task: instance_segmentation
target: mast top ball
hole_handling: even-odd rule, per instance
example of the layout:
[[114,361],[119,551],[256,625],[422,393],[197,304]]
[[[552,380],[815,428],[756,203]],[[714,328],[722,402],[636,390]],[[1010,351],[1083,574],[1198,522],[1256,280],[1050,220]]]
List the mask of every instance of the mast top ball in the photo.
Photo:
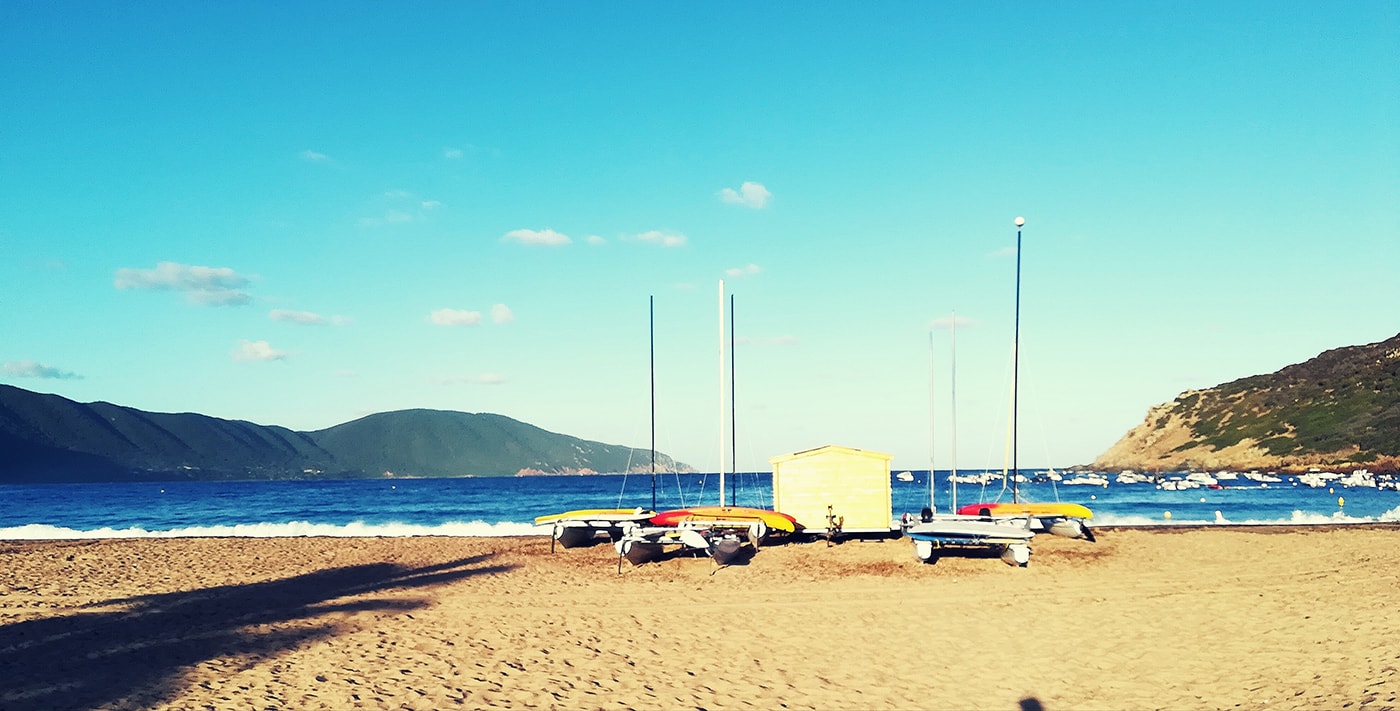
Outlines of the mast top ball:
[[1025,222],[1024,217],[1017,216],[1014,221],[1015,226],[1020,227],[1024,226]]

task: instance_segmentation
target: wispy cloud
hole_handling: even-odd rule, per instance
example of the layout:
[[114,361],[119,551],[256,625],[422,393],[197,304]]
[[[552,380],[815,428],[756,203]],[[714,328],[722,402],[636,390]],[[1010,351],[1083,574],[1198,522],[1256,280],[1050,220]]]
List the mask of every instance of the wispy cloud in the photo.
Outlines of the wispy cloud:
[[587,244],[594,246],[601,246],[607,243],[606,239],[598,235],[589,235],[586,239]]
[[435,325],[444,326],[476,326],[481,324],[482,316],[481,312],[448,308],[443,308],[432,311],[429,316],[430,322]]
[[992,252],[987,255],[990,258],[1008,258],[1016,256],[1017,248],[1013,245],[1008,245]]
[[363,217],[358,220],[358,224],[363,227],[377,227],[386,225],[401,224],[409,223],[415,221],[415,215],[398,209],[388,209],[382,216],[376,217]]
[[330,162],[330,158],[328,155],[309,149],[300,152],[300,157],[304,160],[310,162]]
[[24,378],[57,379],[82,379],[83,376],[40,363],[36,361],[28,360],[26,361],[7,361],[0,365],[0,371],[7,375]]
[[755,209],[761,209],[766,206],[772,195],[765,186],[760,183],[749,181],[742,183],[739,189],[725,188],[716,193],[722,202],[736,204]]
[[438,378],[436,383],[444,385],[498,385],[506,382],[505,376],[494,373],[484,373],[473,375],[447,376]]
[[183,292],[190,303],[204,305],[239,305],[249,303],[252,299],[243,289],[249,282],[248,278],[227,267],[212,267],[188,265],[171,262],[160,262],[154,269],[121,268],[116,271],[113,285],[119,290],[136,289],[171,290]]
[[443,152],[443,158],[450,160],[459,160],[464,157],[465,153],[461,148],[446,148]]
[[954,326],[959,327],[969,327],[977,325],[977,321],[963,316],[949,315],[934,318],[930,320],[929,325],[930,329],[947,330]]
[[776,347],[796,345],[799,342],[796,336],[788,335],[781,335],[783,336],[765,337],[758,337],[740,336],[735,339],[735,345],[747,345],[765,347]]
[[493,322],[497,324],[504,324],[513,322],[515,318],[512,310],[506,304],[494,304],[491,310]]
[[756,275],[761,272],[761,268],[755,264],[751,263],[743,267],[738,267],[726,269],[725,274],[730,277],[736,278]]
[[520,229],[509,231],[502,237],[502,241],[518,243],[528,245],[557,246],[570,244],[572,241],[568,236],[547,228],[542,230]]
[[273,309],[268,313],[270,320],[306,325],[327,325],[340,326],[349,324],[352,320],[347,317],[337,315],[328,317],[312,312],[281,309]]
[[363,217],[358,220],[359,226],[370,228],[392,225],[399,225],[428,220],[430,212],[442,207],[443,203],[437,200],[424,198],[408,190],[402,189],[392,189],[377,196],[372,201],[373,209],[383,210],[379,215]]
[[273,348],[267,340],[254,341],[240,340],[237,346],[231,353],[233,360],[240,362],[258,362],[283,360],[290,354]]
[[633,239],[640,242],[659,245],[668,248],[684,246],[687,242],[687,238],[684,234],[677,232],[669,232],[656,230],[652,230],[635,235]]

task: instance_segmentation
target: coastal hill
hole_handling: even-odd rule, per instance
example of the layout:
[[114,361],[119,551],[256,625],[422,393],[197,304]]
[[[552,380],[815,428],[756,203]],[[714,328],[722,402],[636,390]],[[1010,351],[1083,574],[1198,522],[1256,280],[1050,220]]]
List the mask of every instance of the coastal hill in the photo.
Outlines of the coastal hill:
[[[650,470],[650,451],[595,442],[555,433],[497,414],[420,410],[379,413],[319,431],[305,432],[190,413],[152,413],[103,402],[84,404],[56,396],[0,384],[0,483],[268,479],[487,476],[637,471]],[[658,452],[658,471],[691,470]]]
[[1311,468],[1368,468],[1380,472],[1400,469],[1400,339],[1399,335],[1378,343],[1329,350],[1305,362],[1283,368],[1275,373],[1248,377],[1208,389],[1183,392],[1174,401],[1151,408],[1145,419],[1092,463],[1096,470],[1269,470],[1296,471]]

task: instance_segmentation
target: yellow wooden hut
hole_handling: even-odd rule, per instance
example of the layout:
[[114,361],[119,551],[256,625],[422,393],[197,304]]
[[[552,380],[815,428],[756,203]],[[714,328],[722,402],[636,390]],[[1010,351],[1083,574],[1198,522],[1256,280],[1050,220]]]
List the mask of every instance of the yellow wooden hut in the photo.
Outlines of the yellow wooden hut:
[[892,518],[890,463],[893,455],[834,445],[825,446],[771,458],[774,509],[793,516],[808,532],[819,533],[827,532],[833,520],[841,521],[840,531],[846,533],[890,533]]

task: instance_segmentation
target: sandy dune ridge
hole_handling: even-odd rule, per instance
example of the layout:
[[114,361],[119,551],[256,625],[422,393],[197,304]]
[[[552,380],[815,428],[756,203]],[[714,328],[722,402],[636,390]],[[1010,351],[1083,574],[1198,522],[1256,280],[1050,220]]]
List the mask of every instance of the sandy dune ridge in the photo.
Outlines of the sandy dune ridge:
[[1030,567],[1015,570],[994,559],[946,558],[932,566],[915,560],[908,540],[767,546],[747,565],[714,570],[707,559],[682,558],[617,572],[617,559],[608,545],[550,553],[548,538],[186,539],[0,543],[0,709],[133,708],[206,709],[267,708],[856,709],[1400,708],[1400,526],[1101,530],[1098,544],[1039,536]]

